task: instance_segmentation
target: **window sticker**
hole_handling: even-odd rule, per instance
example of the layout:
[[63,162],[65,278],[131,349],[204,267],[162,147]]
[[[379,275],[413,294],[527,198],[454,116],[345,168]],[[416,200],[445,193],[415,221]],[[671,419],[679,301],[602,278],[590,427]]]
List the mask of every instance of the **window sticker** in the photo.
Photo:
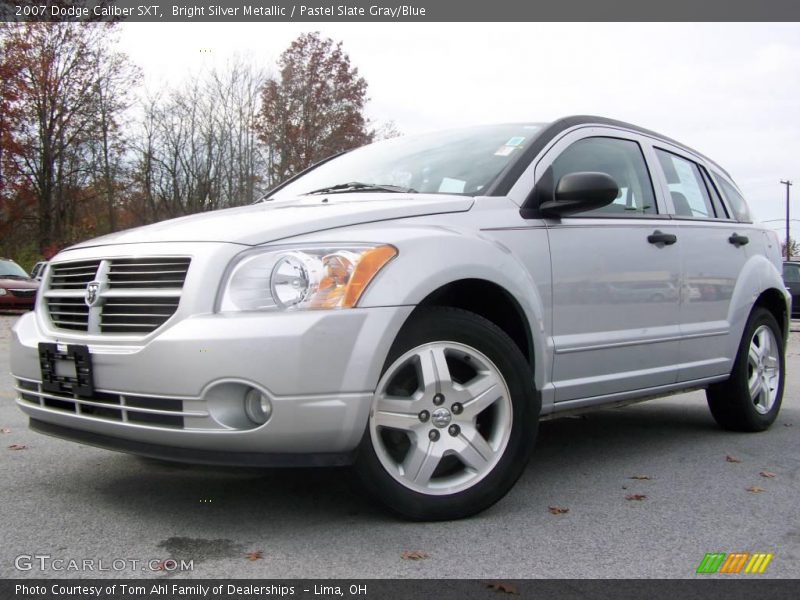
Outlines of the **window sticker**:
[[513,137],[506,142],[505,146],[517,147],[523,145],[525,138],[526,137],[520,136],[515,136],[517,137]]
[[466,181],[445,177],[444,176],[438,190],[439,193],[463,193],[465,187]]
[[493,154],[496,156],[509,156],[515,149],[516,148],[511,146],[505,145],[507,146],[502,146]]

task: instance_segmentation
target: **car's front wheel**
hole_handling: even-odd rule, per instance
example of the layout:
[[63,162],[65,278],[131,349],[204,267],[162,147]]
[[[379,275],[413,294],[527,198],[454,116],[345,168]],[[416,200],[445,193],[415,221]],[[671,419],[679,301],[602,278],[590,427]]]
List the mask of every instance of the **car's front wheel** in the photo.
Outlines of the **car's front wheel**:
[[368,425],[355,467],[361,484],[388,507],[408,518],[420,520],[454,519],[469,516],[490,506],[505,495],[521,474],[533,448],[541,403],[534,389],[530,368],[516,344],[501,330],[488,320],[467,311],[443,308],[419,309],[395,341],[373,398]]

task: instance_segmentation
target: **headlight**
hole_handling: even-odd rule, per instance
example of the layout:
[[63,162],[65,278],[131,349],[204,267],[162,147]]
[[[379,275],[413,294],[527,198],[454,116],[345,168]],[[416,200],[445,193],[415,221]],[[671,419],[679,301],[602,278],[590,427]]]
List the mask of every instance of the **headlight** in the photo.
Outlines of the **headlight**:
[[3,288],[0,288],[0,296],[3,296],[7,294],[7,290]]
[[225,284],[219,307],[220,311],[327,309],[349,308],[355,305],[370,282],[383,266],[397,255],[397,249],[389,245],[370,246],[362,245],[327,247],[318,246],[303,248],[261,250],[248,252],[238,259]]

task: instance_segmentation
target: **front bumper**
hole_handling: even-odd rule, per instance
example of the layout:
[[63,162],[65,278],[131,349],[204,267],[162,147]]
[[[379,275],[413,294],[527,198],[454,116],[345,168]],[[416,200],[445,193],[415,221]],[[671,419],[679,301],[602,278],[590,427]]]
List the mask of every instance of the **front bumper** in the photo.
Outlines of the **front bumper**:
[[[90,343],[95,393],[89,398],[42,391],[38,349],[39,342],[82,344],[80,338],[55,336],[41,329],[33,312],[21,317],[12,334],[11,366],[16,382],[18,406],[31,417],[31,428],[60,437],[147,456],[200,463],[265,465],[300,464],[298,456],[309,455],[306,464],[342,464],[359,443],[366,427],[371,397],[392,342],[413,307],[382,307],[333,311],[300,311],[293,313],[200,314],[174,323],[139,345]],[[262,390],[272,402],[272,416],[263,426],[243,425],[239,415],[246,385]]]
[[7,294],[0,296],[0,311],[29,311],[33,309],[35,304],[35,296],[31,297],[19,297],[10,292],[7,293]]

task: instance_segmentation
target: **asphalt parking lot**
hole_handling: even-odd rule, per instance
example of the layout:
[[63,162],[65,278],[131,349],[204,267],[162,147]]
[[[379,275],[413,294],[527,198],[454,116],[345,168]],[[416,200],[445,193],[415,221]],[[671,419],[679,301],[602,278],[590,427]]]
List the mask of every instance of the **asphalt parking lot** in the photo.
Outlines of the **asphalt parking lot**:
[[[70,443],[29,432],[26,417],[16,407],[8,366],[10,329],[16,317],[0,316],[0,553],[0,577],[274,577],[573,578],[690,578],[707,552],[774,552],[765,574],[745,577],[800,578],[800,333],[792,333],[788,352],[787,383],[782,412],[770,432],[740,435],[719,430],[711,418],[702,393],[685,394],[638,405],[543,423],[533,460],[511,494],[489,511],[468,520],[431,524],[407,523],[388,515],[350,488],[346,470],[254,470],[173,465]],[[91,571],[40,569],[35,560],[28,571],[15,568],[18,556],[48,555],[53,559],[126,560],[123,570]],[[171,559],[193,560],[193,570],[180,573],[129,567],[132,561]]]

